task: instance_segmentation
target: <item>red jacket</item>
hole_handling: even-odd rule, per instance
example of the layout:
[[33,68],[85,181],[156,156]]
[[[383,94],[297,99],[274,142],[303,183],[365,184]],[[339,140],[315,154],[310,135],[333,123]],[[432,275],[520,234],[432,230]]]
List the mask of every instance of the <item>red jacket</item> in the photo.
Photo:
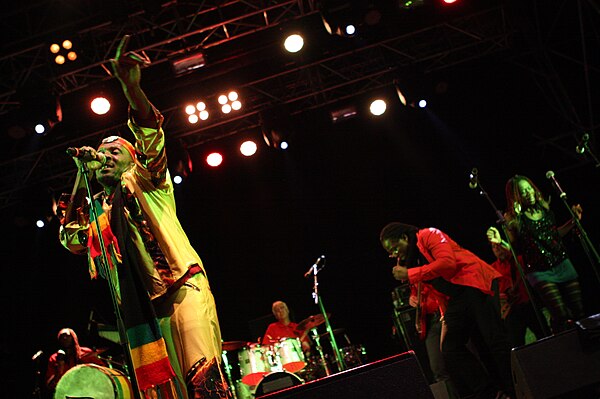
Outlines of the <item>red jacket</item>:
[[501,276],[494,268],[469,251],[461,247],[447,235],[438,229],[434,228],[427,228],[417,231],[417,246],[419,250],[429,263],[425,265],[408,269],[408,276],[411,284],[415,284],[421,281],[425,281],[440,277],[455,284],[473,287],[489,295],[493,295],[492,286],[492,281]]

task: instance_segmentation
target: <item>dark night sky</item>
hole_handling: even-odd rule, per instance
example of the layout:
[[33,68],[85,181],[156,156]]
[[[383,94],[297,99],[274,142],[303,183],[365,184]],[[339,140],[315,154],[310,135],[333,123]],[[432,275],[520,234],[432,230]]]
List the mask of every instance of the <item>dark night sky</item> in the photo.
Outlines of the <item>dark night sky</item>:
[[[208,170],[200,161],[208,147],[196,147],[190,152],[196,166],[184,185],[177,187],[178,213],[186,231],[205,264],[218,307],[224,341],[253,339],[247,322],[270,313],[271,302],[280,299],[287,302],[298,321],[320,311],[311,299],[312,283],[302,276],[319,255],[325,255],[328,263],[319,276],[320,292],[334,328],[344,328],[353,343],[365,345],[371,361],[401,352],[402,348],[391,335],[391,290],[399,284],[390,277],[392,264],[378,242],[379,231],[388,221],[400,221],[425,227],[436,226],[491,263],[493,256],[485,240],[485,230],[496,221],[495,212],[486,199],[468,187],[468,175],[473,166],[479,169],[481,182],[495,205],[504,210],[504,182],[516,172],[531,177],[545,193],[553,195],[552,206],[561,222],[569,216],[544,174],[553,169],[572,203],[581,203],[584,208],[584,226],[596,247],[599,239],[598,182],[600,171],[590,162],[579,162],[575,153],[576,137],[557,147],[542,146],[534,135],[545,137],[568,134],[572,128],[555,110],[530,73],[508,61],[498,62],[484,59],[427,76],[428,88],[445,81],[448,91],[437,94],[428,91],[428,109],[405,108],[395,102],[387,114],[377,119],[360,116],[332,126],[319,112],[296,123],[295,139],[287,153],[261,148],[255,158],[233,160],[217,170]],[[14,208],[3,212],[5,227],[2,254],[5,261],[2,289],[5,317],[0,355],[4,380],[17,380],[14,397],[26,397],[31,392],[31,356],[41,348],[47,356],[55,350],[55,333],[64,326],[74,327],[84,345],[103,347],[109,343],[86,333],[89,314],[93,308],[96,320],[110,322],[113,315],[104,283],[88,281],[85,258],[69,254],[58,242],[58,222],[54,220],[44,229],[13,224]],[[576,239],[567,242],[583,281],[589,314],[598,313],[599,305],[593,294],[600,288]],[[236,137],[211,144],[223,148],[234,148]],[[153,99],[160,108],[161,98]]]

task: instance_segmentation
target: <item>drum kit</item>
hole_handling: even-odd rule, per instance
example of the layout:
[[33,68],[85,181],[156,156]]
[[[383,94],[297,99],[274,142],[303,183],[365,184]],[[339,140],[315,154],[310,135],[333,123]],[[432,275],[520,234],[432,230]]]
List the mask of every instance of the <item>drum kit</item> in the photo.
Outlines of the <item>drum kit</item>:
[[[319,314],[310,316],[299,323],[296,328],[296,332],[299,336],[306,332],[311,332],[313,340],[316,344],[317,353],[307,357],[302,350],[301,341],[297,338],[282,338],[270,345],[240,341],[231,341],[223,342],[223,364],[234,399],[251,399],[278,390],[302,384],[330,374],[328,363],[334,363],[331,355],[324,354],[319,343],[319,338],[329,338],[330,333],[318,334],[316,328],[325,322],[325,317]],[[367,356],[363,346],[349,346],[339,349],[341,356],[345,359],[347,366],[354,367],[364,364]],[[232,369],[227,356],[228,352],[237,352],[237,357],[239,369],[239,379],[232,377]],[[334,329],[333,334],[344,334],[344,329]]]

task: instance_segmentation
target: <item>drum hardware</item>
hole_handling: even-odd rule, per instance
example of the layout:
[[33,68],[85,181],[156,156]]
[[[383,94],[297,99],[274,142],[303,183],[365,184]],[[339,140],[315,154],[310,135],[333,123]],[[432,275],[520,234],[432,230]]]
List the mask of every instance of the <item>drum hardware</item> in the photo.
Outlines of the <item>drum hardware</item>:
[[[333,334],[336,335],[344,334],[345,333],[345,329],[343,328],[338,328],[333,330]],[[319,334],[319,337],[324,338],[329,337],[329,333],[327,332]]]
[[320,338],[315,326],[310,332],[315,343],[315,347],[318,353],[321,364],[325,372],[326,376],[327,376],[331,375],[331,371],[327,363],[323,349],[320,342]]

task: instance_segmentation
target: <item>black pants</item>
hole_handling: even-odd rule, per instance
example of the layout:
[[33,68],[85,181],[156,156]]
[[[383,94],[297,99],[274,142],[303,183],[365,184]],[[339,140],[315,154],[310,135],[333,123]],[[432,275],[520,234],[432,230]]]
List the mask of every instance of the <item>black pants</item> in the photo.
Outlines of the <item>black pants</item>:
[[[513,392],[510,363],[510,347],[505,327],[500,317],[498,304],[495,298],[470,287],[462,287],[461,291],[450,298],[444,318],[447,330],[442,342],[442,351],[448,371],[461,392],[470,391],[478,398],[493,397],[496,392],[501,389],[507,392]],[[478,347],[480,357],[476,356],[467,347],[467,343],[474,333],[482,339],[484,345]],[[481,363],[487,360],[486,367]]]

